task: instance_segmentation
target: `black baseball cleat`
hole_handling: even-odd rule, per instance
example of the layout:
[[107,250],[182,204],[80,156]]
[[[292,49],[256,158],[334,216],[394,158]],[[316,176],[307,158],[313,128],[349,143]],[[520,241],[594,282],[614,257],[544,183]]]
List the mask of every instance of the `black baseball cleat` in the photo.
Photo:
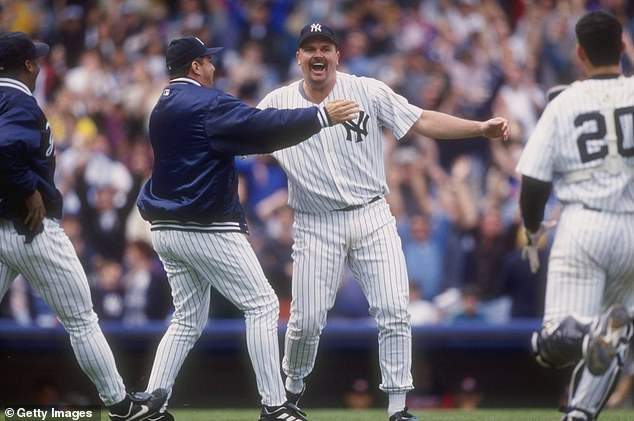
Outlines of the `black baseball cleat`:
[[115,421],[141,421],[146,420],[153,416],[157,415],[160,409],[167,399],[169,393],[164,389],[157,389],[151,393],[141,392],[129,393],[124,400],[114,405],[108,407],[110,420]]
[[299,400],[303,397],[304,394],[306,389],[306,385],[304,384],[301,391],[298,393],[293,393],[286,389],[286,393],[287,401],[297,406],[299,404]]
[[290,402],[287,402],[280,406],[272,407],[263,406],[260,415],[259,421],[274,421],[278,420],[289,421],[307,421],[306,414],[294,404]]
[[389,417],[389,421],[418,421],[417,417],[409,413],[407,407],[406,407],[401,411],[399,411],[395,413]]
[[614,304],[604,313],[600,316],[593,326],[583,345],[583,351],[586,366],[592,375],[599,376],[605,373],[610,367],[617,355],[619,345],[622,343],[628,343],[632,336],[632,321],[626,308],[620,304]]
[[172,414],[166,411],[166,412],[156,414],[156,415],[150,417],[145,421],[174,421],[174,418]]

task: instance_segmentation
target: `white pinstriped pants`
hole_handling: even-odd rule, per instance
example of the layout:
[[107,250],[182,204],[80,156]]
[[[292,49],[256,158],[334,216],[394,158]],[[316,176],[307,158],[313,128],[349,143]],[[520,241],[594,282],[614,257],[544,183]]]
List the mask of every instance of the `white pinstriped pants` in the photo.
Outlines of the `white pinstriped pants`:
[[560,218],[554,243],[549,257],[548,280],[546,295],[544,321],[557,323],[570,314],[585,318],[591,318],[599,314],[612,304],[618,302],[623,304],[629,308],[630,313],[634,313],[634,214],[601,212],[585,209],[578,205],[570,205],[565,207]]
[[96,387],[100,398],[106,406],[119,402],[125,397],[125,387],[116,367],[112,352],[99,326],[97,316],[93,309],[87,278],[71,242],[65,234],[58,221],[50,219],[44,219],[44,232],[36,236],[31,244],[24,244],[24,236],[18,235],[10,221],[0,219],[0,299],[5,295],[11,283],[20,272],[53,310],[70,336],[70,342],[79,365]]
[[[601,212],[585,209],[580,205],[568,205],[563,210],[549,259],[548,276],[545,305],[544,324],[555,326],[568,315],[574,315],[582,321],[588,321],[599,315],[613,303],[621,303],[629,309],[630,315],[634,315],[634,214]],[[585,369],[569,405],[582,408],[594,413],[608,391],[614,371],[610,370],[602,376],[593,376]],[[621,355],[625,358],[627,349]]]
[[172,291],[175,310],[170,325],[158,346],[147,389],[165,388],[170,394],[176,378],[187,355],[200,336],[208,320],[211,285],[244,313],[246,322],[246,338],[248,351],[255,374],[258,389],[264,405],[281,405],[286,400],[280,367],[280,357],[278,333],[279,301],[263,272],[255,254],[245,235],[237,232],[222,233],[218,232],[209,233],[172,230],[157,230],[152,232],[153,245],[160,257],[166,271]]
[[411,372],[412,348],[410,317],[407,308],[409,297],[409,283],[400,239],[396,231],[395,220],[385,200],[379,200],[354,211],[336,211],[316,214],[296,212],[294,226],[292,304],[285,340],[285,351],[282,364],[285,374],[295,380],[304,379],[313,369],[317,353],[320,335],[327,322],[327,313],[333,306],[346,262],[358,281],[369,303],[369,312],[375,319],[378,326],[379,360],[382,377],[380,389],[386,392],[403,392],[413,389]]

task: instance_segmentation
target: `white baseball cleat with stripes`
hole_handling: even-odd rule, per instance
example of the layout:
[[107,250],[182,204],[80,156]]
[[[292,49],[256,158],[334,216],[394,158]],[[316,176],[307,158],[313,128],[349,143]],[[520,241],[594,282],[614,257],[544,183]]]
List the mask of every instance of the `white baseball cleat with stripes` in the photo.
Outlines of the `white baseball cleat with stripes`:
[[260,416],[259,421],[271,421],[275,420],[292,421],[307,421],[306,414],[294,404],[289,402],[287,402],[281,406],[275,407],[271,407],[263,406]]

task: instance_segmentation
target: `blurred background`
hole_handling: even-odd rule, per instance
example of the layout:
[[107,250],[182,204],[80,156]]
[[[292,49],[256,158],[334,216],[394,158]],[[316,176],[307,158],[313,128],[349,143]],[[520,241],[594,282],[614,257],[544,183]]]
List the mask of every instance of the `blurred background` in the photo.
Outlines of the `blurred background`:
[[[57,182],[65,197],[63,226],[75,246],[91,284],[95,307],[127,384],[136,389],[144,389],[154,351],[171,313],[171,299],[164,271],[151,246],[148,224],[141,219],[134,205],[138,191],[152,170],[152,154],[147,131],[147,117],[167,79],[164,52],[171,38],[192,35],[225,49],[217,64],[215,86],[254,104],[276,86],[302,77],[294,59],[299,28],[315,20],[328,24],[339,33],[342,71],[380,79],[417,106],[480,121],[499,114],[510,120],[513,136],[505,143],[476,139],[441,142],[416,135],[398,142],[386,131],[385,162],[391,194],[387,197],[401,233],[410,279],[415,358],[413,370],[417,389],[408,396],[409,408],[556,405],[564,395],[568,373],[542,370],[528,355],[529,334],[540,325],[546,265],[533,275],[519,254],[524,241],[518,209],[519,178],[514,166],[545,104],[545,92],[554,85],[570,83],[580,77],[575,51],[574,23],[586,11],[601,8],[612,12],[623,22],[625,50],[622,60],[624,74],[631,75],[634,63],[634,2],[623,0],[243,0],[48,0],[0,0],[0,31],[22,31],[52,46],[44,60],[35,95],[48,117],[57,146]],[[7,381],[0,383],[0,403],[97,402],[96,394],[75,363],[66,337],[53,314],[21,276],[0,303],[0,366]],[[346,273],[328,323],[305,406],[383,407],[377,360],[376,330],[360,288],[350,273]],[[242,315],[214,291],[208,328],[181,371],[172,403],[193,406],[237,406],[257,402],[244,344]],[[270,156],[235,159],[240,176],[240,197],[249,219],[250,240],[281,303],[280,336],[284,331],[290,300],[293,210],[287,206],[286,175]],[[632,405],[628,375],[617,397],[609,405]],[[546,219],[557,218],[558,206],[554,200],[548,204]],[[550,243],[541,244],[544,264]]]

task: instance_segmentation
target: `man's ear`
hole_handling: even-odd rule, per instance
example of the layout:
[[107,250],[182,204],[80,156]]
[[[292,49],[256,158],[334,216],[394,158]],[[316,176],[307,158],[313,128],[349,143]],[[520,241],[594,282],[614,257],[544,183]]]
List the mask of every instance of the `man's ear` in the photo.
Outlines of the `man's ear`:
[[32,60],[28,59],[24,61],[24,67],[25,71],[29,73],[33,73],[36,70],[37,66],[37,64]]
[[576,48],[576,52],[577,56],[581,62],[585,63],[589,61],[588,60],[585,50],[581,47],[581,45],[577,43]]
[[200,69],[201,67],[201,63],[196,60],[193,60],[190,65],[189,72],[195,75],[200,75],[201,73]]

